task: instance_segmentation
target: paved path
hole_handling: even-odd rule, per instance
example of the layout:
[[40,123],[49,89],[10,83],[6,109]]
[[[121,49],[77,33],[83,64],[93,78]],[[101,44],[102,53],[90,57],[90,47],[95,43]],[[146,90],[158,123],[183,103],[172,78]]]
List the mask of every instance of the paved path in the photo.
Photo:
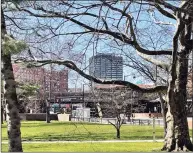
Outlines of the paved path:
[[[128,142],[155,142],[152,140],[105,140],[103,141],[24,141],[21,143],[113,143]],[[165,141],[162,139],[158,139],[160,140],[156,140],[156,142],[161,142]],[[3,141],[2,144],[8,144],[8,143],[7,141]]]
[[[25,141],[21,142],[24,144],[25,143],[115,143],[126,142],[130,143],[131,142],[136,142],[136,143],[140,142],[138,143],[143,142],[154,142],[153,140],[104,140],[100,141]],[[164,142],[164,139],[159,139],[157,140],[154,141],[156,142]],[[4,144],[8,144],[8,141],[3,141],[0,143]]]

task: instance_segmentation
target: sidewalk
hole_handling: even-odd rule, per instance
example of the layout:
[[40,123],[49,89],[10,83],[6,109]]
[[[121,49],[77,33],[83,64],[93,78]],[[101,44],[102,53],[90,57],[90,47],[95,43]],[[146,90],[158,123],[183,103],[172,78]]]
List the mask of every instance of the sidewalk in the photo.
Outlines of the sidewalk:
[[[126,142],[124,143],[130,143],[135,142],[133,143],[148,142],[164,142],[164,139],[158,139],[154,141],[152,140],[110,140],[94,141],[23,141],[22,144],[27,143],[49,143],[47,144],[52,143],[119,143],[124,142],[122,143]],[[8,144],[8,141],[2,141],[1,144]],[[192,138],[191,139],[192,141]]]
[[[102,141],[23,141],[22,144],[27,143],[115,143],[126,142],[130,143],[128,142],[154,142],[153,140],[106,140]],[[161,139],[157,139],[159,140],[155,140],[155,142],[163,142],[165,140]],[[4,142],[0,142],[3,144],[8,144],[8,141],[2,141]]]

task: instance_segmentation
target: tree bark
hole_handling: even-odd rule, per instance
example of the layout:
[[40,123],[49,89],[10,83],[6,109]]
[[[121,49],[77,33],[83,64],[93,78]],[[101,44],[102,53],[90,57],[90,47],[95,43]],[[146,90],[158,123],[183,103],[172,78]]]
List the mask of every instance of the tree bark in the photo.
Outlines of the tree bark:
[[179,71],[176,81],[174,89],[170,85],[169,89],[168,94],[168,104],[167,102],[168,110],[166,116],[167,129],[167,133],[165,137],[165,142],[164,146],[162,150],[173,151],[173,150],[178,151],[185,151],[189,150],[193,151],[193,146],[190,139],[188,124],[187,119],[187,114],[185,106],[186,102],[186,93],[187,73],[188,63],[184,61],[183,63],[180,59],[178,63],[180,67],[176,68],[180,70]]
[[163,105],[162,113],[163,119],[164,133],[164,138],[165,138],[167,131],[167,127],[166,118],[166,114],[167,110],[166,105],[165,103],[161,102],[162,104],[160,105]]
[[117,139],[120,139],[120,129],[122,124],[122,120],[120,116],[121,113],[120,110],[118,110],[117,115],[117,120],[116,127],[117,135]]
[[[13,69],[12,66],[11,59],[11,55],[10,53],[4,54],[6,52],[2,50],[2,55],[1,53],[2,58],[3,66],[2,72],[4,76],[5,82],[5,87],[4,85],[5,91],[5,97],[6,103],[8,107],[8,111],[7,112],[8,116],[7,125],[8,143],[8,151],[11,152],[22,152],[21,132],[20,131],[20,119],[19,112],[17,106],[18,106],[18,102],[16,92],[16,83],[14,79]],[[2,38],[3,40],[6,33],[6,26],[3,11],[2,7],[1,10],[1,26],[2,32],[1,30]]]
[[47,99],[46,106],[46,123],[50,123],[50,103]]
[[177,58],[176,67],[175,69],[176,73],[176,77],[172,77],[172,79],[169,84],[169,87],[167,97],[167,107],[168,109],[166,114],[167,132],[165,139],[165,143],[163,149],[161,150],[174,151],[172,150],[179,151],[189,151],[187,150],[193,151],[193,146],[190,139],[188,124],[187,119],[187,112],[186,108],[187,98],[186,92],[187,93],[186,89],[188,72],[188,58],[189,52],[187,47],[183,47],[181,43],[181,47],[179,49],[179,54]]
[[1,106],[1,124],[3,124],[3,106]]
[[[165,142],[164,146],[162,150],[173,151],[193,151],[193,145],[190,139],[188,124],[187,117],[187,111],[186,107],[187,101],[187,91],[186,86],[187,88],[188,65],[188,61],[189,55],[191,51],[193,48],[192,44],[189,43],[191,39],[191,33],[193,20],[191,16],[191,15],[186,14],[179,12],[177,13],[178,23],[178,27],[175,35],[173,41],[173,54],[171,74],[171,81],[169,82],[169,86],[167,94],[167,110],[166,117],[167,129],[167,133],[165,137]],[[193,12],[193,7],[192,3],[184,3],[187,4],[186,9],[187,9]]]
[[115,129],[117,130],[117,139],[120,139],[120,128]]
[[166,117],[167,108],[166,107],[166,103],[164,99],[162,97],[161,93],[158,93],[159,97],[160,97],[161,111],[163,119],[164,133],[164,138],[165,138],[167,131]]

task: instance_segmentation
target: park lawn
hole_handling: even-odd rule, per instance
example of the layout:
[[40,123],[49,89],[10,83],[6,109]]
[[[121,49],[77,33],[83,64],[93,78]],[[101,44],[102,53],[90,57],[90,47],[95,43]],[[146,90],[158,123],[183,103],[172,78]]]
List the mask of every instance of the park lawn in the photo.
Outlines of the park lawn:
[[[23,144],[23,151],[26,152],[145,152],[160,151],[161,147],[162,147],[163,143],[153,142],[148,142],[122,143],[123,142],[116,143],[112,142],[114,143],[46,143],[48,144],[42,143],[30,143],[32,144],[26,143],[28,144]],[[8,145],[6,144],[2,144],[2,152],[7,152],[8,148]]]
[[[22,140],[25,141],[32,141],[45,140],[49,141],[56,140],[64,140],[73,141],[80,140],[78,141],[91,140],[111,140],[116,139],[116,132],[115,128],[111,125],[101,124],[88,123],[74,122],[64,122],[52,121],[52,122],[48,124],[43,121],[22,121],[21,124],[21,128]],[[153,136],[152,126],[123,125],[121,128],[121,139],[124,140],[152,140]],[[163,139],[163,127],[157,126],[156,127],[156,139]],[[2,126],[2,141],[8,140],[7,139],[7,129],[6,124],[5,122]]]
[[[73,141],[78,140],[82,141],[87,140],[111,140],[116,139],[116,132],[115,128],[111,125],[99,124],[90,123],[72,122],[64,122],[52,121],[52,122],[48,124],[44,122],[39,121],[24,121],[26,122],[21,122],[21,129],[22,139],[23,141],[48,140],[48,141],[55,140],[66,140]],[[127,125],[123,125],[121,128],[121,139],[124,140],[145,140],[150,139],[151,141],[153,137],[152,135],[153,131],[152,130],[152,126],[147,126]],[[163,139],[163,127],[156,126],[156,139]],[[7,129],[6,124],[5,122],[2,126],[2,141],[7,139]]]

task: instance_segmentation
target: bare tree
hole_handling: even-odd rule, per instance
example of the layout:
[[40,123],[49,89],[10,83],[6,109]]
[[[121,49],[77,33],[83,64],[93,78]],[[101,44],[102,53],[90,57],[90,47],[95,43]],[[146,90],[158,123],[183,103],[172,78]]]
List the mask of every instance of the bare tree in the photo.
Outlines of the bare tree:
[[[193,48],[192,45],[193,41],[191,36],[192,24],[193,2],[192,0],[175,2],[171,3],[161,0],[127,1],[120,2],[118,1],[106,1],[102,0],[95,3],[91,2],[85,2],[81,3],[74,1],[69,1],[67,2],[62,0],[60,1],[50,2],[48,1],[43,3],[39,2],[29,3],[31,2],[24,3],[22,7],[16,6],[19,11],[30,16],[36,17],[38,22],[42,20],[45,28],[42,30],[37,31],[43,35],[38,38],[43,41],[50,36],[65,36],[69,35],[73,36],[77,39],[84,35],[92,41],[92,38],[96,38],[98,44],[105,40],[107,44],[115,42],[117,47],[124,46],[126,50],[132,50],[144,59],[169,73],[169,81],[168,85],[158,85],[153,88],[144,89],[130,82],[118,80],[104,81],[89,75],[77,67],[75,63],[64,58],[59,60],[54,60],[44,59],[46,60],[35,59],[31,60],[22,58],[20,61],[29,62],[31,66],[35,65],[40,66],[52,63],[63,65],[74,70],[87,79],[102,84],[115,84],[124,85],[137,91],[144,92],[167,92],[166,104],[167,106],[166,118],[167,128],[163,150],[172,151],[174,150],[179,151],[193,150],[193,146],[191,142],[188,129],[186,105],[187,101],[187,95],[186,90],[188,70],[188,57]],[[154,56],[158,57],[163,56],[171,56],[171,62],[166,62],[159,58],[155,59]],[[50,24],[55,19],[64,21],[61,24],[54,25]],[[173,24],[165,21],[171,21],[176,23],[175,33],[168,32],[174,30]],[[156,48],[153,47],[151,41],[158,43]],[[152,34],[156,38],[150,40]],[[48,25],[46,21],[50,21]],[[48,33],[44,31],[48,29]],[[61,29],[57,30],[58,26]],[[167,30],[172,28],[173,30]],[[88,43],[89,41],[83,41]],[[34,24],[33,26],[38,26]]]
[[130,117],[131,115],[131,103],[135,102],[133,98],[132,100],[132,96],[133,92],[131,90],[123,88],[121,89],[114,88],[110,88],[108,89],[98,89],[94,90],[94,96],[96,97],[97,101],[99,101],[103,117],[111,118],[113,119],[108,119],[108,122],[115,127],[117,135],[116,133],[117,140],[118,139],[120,139],[120,129],[122,125],[126,120],[126,117]]
[[[169,73],[164,70],[156,66],[149,63],[143,59],[138,57],[133,56],[135,55],[129,54],[124,52],[125,56],[126,56],[126,60],[125,65],[133,69],[139,73],[142,77],[155,85],[168,85]],[[158,92],[157,95],[158,98],[159,96],[161,107],[161,112],[163,117],[164,133],[164,138],[165,136],[167,131],[166,122],[166,102],[165,97],[166,95],[160,92]],[[134,75],[137,73],[133,73],[133,77],[137,77]],[[167,58],[164,59],[167,61]]]

